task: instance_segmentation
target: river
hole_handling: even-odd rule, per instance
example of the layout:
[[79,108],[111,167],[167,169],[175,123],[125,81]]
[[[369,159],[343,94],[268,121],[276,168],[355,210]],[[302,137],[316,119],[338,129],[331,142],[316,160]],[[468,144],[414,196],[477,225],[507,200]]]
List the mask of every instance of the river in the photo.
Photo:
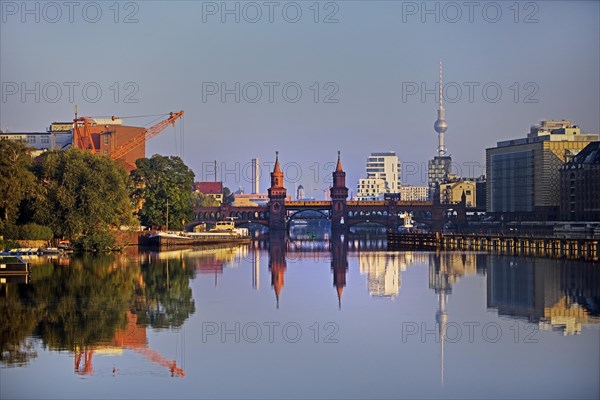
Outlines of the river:
[[478,398],[598,398],[600,369],[600,265],[590,262],[495,255],[473,252],[436,252],[386,251],[384,242],[348,239],[329,241],[286,239],[228,248],[196,249],[157,253],[132,250],[116,255],[31,258],[32,272],[28,283],[3,283],[0,290],[1,364],[0,398]]

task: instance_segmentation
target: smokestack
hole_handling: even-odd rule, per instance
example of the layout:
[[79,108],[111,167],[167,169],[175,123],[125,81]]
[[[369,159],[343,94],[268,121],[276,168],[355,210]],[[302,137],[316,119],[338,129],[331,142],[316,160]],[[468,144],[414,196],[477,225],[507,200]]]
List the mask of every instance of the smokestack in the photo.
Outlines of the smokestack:
[[257,158],[253,158],[252,161],[252,194],[256,194],[260,193],[259,188],[259,180],[260,176],[259,165],[259,159]]

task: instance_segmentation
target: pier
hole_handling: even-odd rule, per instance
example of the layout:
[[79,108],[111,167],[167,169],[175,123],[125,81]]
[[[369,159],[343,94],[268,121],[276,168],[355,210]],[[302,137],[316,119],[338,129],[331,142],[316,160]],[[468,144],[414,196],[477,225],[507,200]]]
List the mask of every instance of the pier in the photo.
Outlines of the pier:
[[527,236],[492,234],[479,235],[475,234],[418,233],[388,233],[387,237],[388,243],[388,249],[401,249],[412,248],[438,250],[485,251],[512,255],[535,256],[555,258],[584,259],[598,262],[599,238],[562,238],[538,236]]

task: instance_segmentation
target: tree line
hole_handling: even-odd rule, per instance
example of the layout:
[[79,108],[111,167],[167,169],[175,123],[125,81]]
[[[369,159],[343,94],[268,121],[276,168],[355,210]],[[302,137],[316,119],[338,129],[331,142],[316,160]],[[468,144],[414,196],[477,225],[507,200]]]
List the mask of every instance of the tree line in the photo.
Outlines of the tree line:
[[83,250],[103,250],[111,248],[115,245],[114,231],[122,227],[140,225],[153,228],[167,226],[167,201],[169,229],[179,230],[194,217],[194,207],[218,205],[211,196],[191,192],[195,176],[179,157],[155,155],[150,158],[144,158],[136,160],[136,169],[129,174],[120,163],[107,157],[76,149],[45,152],[34,158],[24,142],[0,139],[0,235],[6,243],[0,243],[0,247],[5,247],[10,239],[38,239],[47,240],[48,236],[67,239]]

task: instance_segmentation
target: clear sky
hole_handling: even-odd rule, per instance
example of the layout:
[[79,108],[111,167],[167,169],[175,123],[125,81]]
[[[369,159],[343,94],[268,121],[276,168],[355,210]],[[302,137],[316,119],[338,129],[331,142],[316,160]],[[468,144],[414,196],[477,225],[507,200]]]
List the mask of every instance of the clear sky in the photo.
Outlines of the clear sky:
[[[141,2],[14,2],[1,0],[0,77],[2,84],[0,128],[15,131],[44,131],[52,121],[69,121],[73,115],[73,105],[77,103],[80,115],[138,116],[186,110],[183,133],[170,128],[147,144],[147,154],[182,155],[199,180],[212,179],[214,159],[227,173],[224,181],[234,190],[241,186],[250,191],[248,162],[255,157],[270,163],[279,149],[289,192],[301,183],[317,197],[322,197],[336,157],[336,150],[341,150],[349,188],[355,192],[357,179],[364,176],[365,160],[372,151],[396,151],[408,172],[434,155],[438,140],[433,128],[438,103],[434,94],[440,59],[444,64],[445,103],[447,124],[446,146],[465,176],[482,173],[486,149],[501,140],[522,136],[540,119],[571,119],[587,133],[600,131],[600,3],[596,1],[480,2],[404,2],[400,1],[268,2],[145,1]],[[426,175],[408,174],[404,181],[425,184]],[[145,125],[154,118],[126,119],[127,125]],[[265,191],[269,176],[264,170],[260,188]],[[230,91],[222,99],[222,88]]]

